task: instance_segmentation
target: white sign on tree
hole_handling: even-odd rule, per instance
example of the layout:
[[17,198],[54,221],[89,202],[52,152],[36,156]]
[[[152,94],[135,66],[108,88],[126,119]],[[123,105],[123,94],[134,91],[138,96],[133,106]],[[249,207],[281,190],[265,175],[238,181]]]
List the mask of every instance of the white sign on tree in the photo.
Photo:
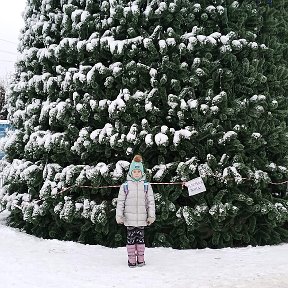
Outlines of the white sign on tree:
[[201,177],[199,177],[194,179],[190,181],[189,181],[184,184],[187,188],[188,187],[189,196],[192,196],[199,193],[206,191],[206,188],[204,183]]

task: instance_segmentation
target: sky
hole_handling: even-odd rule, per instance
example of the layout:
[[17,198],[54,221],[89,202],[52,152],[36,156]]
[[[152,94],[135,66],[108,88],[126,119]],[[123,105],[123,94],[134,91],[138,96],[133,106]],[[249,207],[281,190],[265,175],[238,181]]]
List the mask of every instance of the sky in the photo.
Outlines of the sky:
[[25,10],[26,0],[1,0],[0,9],[0,80],[6,80],[9,74],[13,73],[14,69],[14,64],[17,58],[17,46],[19,42],[18,38],[19,38],[21,28],[24,26],[24,22],[22,18],[22,12]]

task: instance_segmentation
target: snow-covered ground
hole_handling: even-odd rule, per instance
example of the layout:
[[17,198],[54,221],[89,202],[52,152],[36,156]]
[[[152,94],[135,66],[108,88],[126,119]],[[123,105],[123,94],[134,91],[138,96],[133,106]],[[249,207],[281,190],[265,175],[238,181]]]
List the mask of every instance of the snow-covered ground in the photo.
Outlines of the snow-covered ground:
[[125,247],[115,249],[54,240],[44,240],[26,234],[5,225],[4,220],[7,213],[1,213],[0,218],[0,287],[7,288],[15,287],[20,288],[105,288],[115,287],[136,288],[142,287],[157,288],[161,287],[186,288],[260,288],[288,288],[288,244],[276,246],[254,247],[235,249],[230,248],[218,250],[207,249],[201,250],[176,250],[165,248],[154,248],[146,249],[146,266],[132,269],[127,267],[126,252]]

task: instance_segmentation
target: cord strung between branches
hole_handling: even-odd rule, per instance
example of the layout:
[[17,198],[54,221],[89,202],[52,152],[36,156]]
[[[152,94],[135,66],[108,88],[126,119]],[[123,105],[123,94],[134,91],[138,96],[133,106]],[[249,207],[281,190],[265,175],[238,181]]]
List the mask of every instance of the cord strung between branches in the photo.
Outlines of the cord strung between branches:
[[[90,186],[72,185],[74,186],[67,187],[58,192],[59,194],[64,193],[64,192],[74,188],[85,188],[100,189],[115,188],[119,188],[122,186],[120,185],[101,186]],[[152,185],[182,185],[182,190],[185,185],[186,182],[189,182],[187,181],[183,182],[172,182],[174,183],[169,182],[155,183],[149,183]],[[269,182],[266,184],[276,185],[280,185],[287,184],[288,182],[288,180],[281,182]],[[255,180],[253,179],[245,178],[241,178],[241,180],[245,180],[250,181]],[[236,178],[229,178],[226,180],[233,180]],[[213,175],[216,178],[220,178],[218,177],[217,177]],[[222,177],[221,179],[223,179]]]
[[[73,188],[85,188],[100,189],[115,188],[119,188],[122,186],[120,185],[102,186],[90,186],[72,185],[74,186],[67,187],[58,192],[60,193],[64,193],[64,192]],[[155,185],[180,185],[184,186],[184,183],[186,182],[175,182],[171,183],[167,182],[168,183],[150,183],[148,184]]]

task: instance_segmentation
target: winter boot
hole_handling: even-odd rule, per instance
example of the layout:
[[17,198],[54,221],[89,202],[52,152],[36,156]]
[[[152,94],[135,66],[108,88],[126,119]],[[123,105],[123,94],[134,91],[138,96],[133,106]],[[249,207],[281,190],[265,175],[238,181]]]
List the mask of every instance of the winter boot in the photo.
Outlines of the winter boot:
[[131,269],[132,268],[136,267],[136,253],[135,255],[136,249],[136,245],[126,245],[127,249],[128,257],[128,265]]
[[139,266],[140,267],[145,265],[144,257],[145,245],[146,244],[136,244],[137,256],[137,266]]

